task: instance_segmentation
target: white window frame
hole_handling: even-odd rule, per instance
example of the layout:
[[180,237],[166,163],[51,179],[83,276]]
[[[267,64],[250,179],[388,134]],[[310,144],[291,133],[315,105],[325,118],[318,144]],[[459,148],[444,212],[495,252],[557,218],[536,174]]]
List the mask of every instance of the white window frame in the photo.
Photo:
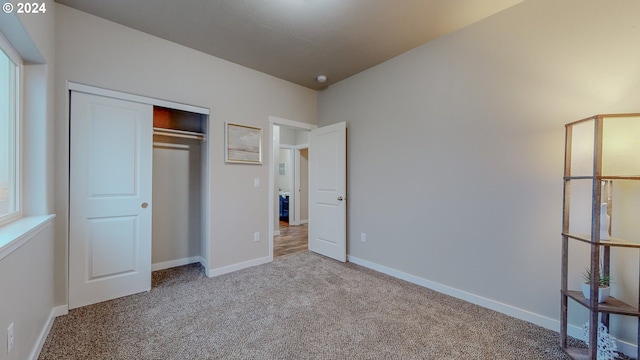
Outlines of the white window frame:
[[15,211],[4,215],[0,215],[0,226],[19,219],[23,216],[22,208],[22,137],[21,139],[23,119],[22,121],[22,114],[23,64],[22,59],[4,36],[0,32],[0,48],[16,66],[15,83],[16,88],[15,91],[15,115],[16,119],[15,126],[14,150],[15,184]]

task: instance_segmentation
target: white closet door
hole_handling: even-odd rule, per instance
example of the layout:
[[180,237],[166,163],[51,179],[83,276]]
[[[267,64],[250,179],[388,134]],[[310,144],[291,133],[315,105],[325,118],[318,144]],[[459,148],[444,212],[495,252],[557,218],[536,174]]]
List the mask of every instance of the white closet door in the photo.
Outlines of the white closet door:
[[70,167],[69,302],[70,309],[149,290],[151,286],[151,247],[152,151],[153,107],[149,105],[82,93],[72,92],[71,99]]

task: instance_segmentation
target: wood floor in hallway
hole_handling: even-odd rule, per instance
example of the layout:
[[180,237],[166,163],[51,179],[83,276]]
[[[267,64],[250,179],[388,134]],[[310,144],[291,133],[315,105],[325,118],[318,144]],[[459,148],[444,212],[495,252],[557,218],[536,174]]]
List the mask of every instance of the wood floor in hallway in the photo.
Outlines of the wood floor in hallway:
[[286,222],[280,221],[280,236],[274,236],[274,258],[295,253],[306,251],[308,250],[308,228],[307,224],[291,226]]

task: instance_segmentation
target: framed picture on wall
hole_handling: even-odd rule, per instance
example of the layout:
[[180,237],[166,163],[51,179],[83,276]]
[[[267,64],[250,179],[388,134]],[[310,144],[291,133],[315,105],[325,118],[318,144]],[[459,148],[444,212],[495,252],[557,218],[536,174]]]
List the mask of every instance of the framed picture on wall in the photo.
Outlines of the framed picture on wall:
[[262,128],[230,123],[226,123],[225,160],[226,163],[261,164],[262,164]]

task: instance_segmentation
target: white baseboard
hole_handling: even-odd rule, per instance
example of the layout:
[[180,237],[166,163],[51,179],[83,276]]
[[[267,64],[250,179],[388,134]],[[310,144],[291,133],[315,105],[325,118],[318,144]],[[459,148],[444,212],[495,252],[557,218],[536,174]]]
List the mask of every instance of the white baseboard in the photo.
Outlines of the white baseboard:
[[274,230],[274,236],[279,236],[281,234],[280,230],[276,230],[275,232]]
[[637,353],[637,345],[614,338],[616,340],[617,350],[617,351],[622,353],[633,358],[636,357]]
[[308,220],[300,220],[300,224],[303,225],[304,224],[308,224]]
[[273,259],[268,256],[266,257],[260,258],[247,261],[219,268],[209,269],[206,273],[208,277],[214,277],[228,273],[251,267],[271,262]]
[[152,264],[152,271],[162,270],[171,268],[190,264],[195,263],[200,263],[204,265],[204,259],[200,256],[196,256],[192,257],[179,259],[163,262]]
[[62,306],[54,307],[51,311],[49,316],[40,333],[36,343],[28,359],[37,360],[43,347],[45,342],[52,327],[54,321],[56,317],[68,314],[68,308],[67,304]]
[[[430,289],[507,315],[522,320],[526,321],[556,332],[560,332],[560,324],[559,320],[554,319],[506,304],[451,287],[391,268],[349,255],[347,260],[353,263]],[[637,352],[637,346],[633,344],[622,341],[616,339],[618,351],[633,357]],[[582,327],[572,325],[568,325],[568,336],[583,340],[583,332]]]
[[61,306],[60,306],[53,308],[52,313],[53,316],[56,317],[64,315],[67,315],[69,310],[68,307],[68,305],[63,305]]

